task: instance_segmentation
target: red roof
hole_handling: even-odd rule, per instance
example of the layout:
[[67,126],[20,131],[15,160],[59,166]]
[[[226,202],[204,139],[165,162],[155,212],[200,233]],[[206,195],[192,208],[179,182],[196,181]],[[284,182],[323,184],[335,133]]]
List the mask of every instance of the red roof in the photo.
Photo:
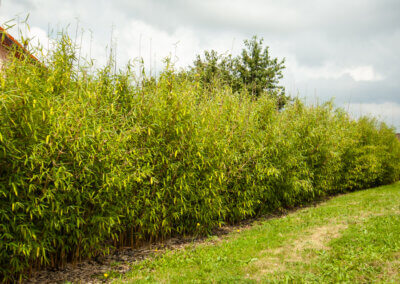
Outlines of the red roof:
[[16,47],[16,51],[15,56],[20,59],[23,59],[24,55],[28,55],[31,58],[38,62],[40,61],[33,55],[24,47],[16,40],[10,35],[7,32],[4,28],[0,27],[0,44],[9,48],[9,49],[12,48]]

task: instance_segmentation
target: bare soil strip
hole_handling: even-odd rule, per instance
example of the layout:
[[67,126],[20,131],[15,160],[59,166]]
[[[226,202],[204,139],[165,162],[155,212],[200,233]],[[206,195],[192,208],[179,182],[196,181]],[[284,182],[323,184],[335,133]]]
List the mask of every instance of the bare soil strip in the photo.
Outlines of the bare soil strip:
[[296,262],[307,263],[311,261],[311,256],[305,252],[309,250],[327,250],[331,249],[326,245],[331,240],[340,237],[340,232],[346,229],[348,225],[341,223],[336,224],[331,222],[331,224],[314,228],[297,238],[292,242],[278,248],[264,251],[261,258],[253,264],[257,267],[258,274],[254,275],[254,273],[251,278],[258,280],[262,280],[260,278],[264,274],[270,274],[286,270],[288,265]]

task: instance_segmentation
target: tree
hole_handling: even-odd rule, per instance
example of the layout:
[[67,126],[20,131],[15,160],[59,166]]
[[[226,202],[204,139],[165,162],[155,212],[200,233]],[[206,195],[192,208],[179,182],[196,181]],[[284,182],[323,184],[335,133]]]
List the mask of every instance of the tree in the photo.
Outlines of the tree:
[[245,47],[237,57],[232,57],[232,55],[220,55],[214,50],[204,52],[204,58],[198,55],[191,70],[200,75],[200,80],[205,86],[209,86],[216,81],[221,82],[230,86],[234,92],[241,92],[245,90],[256,98],[265,92],[277,99],[278,108],[280,109],[288,102],[289,98],[285,94],[284,87],[279,86],[279,80],[283,78],[282,71],[285,67],[284,65],[285,59],[279,60],[276,58],[271,58],[269,54],[269,47],[263,47],[263,39],[258,39],[256,35],[250,40],[244,40]]
[[281,71],[285,68],[284,63],[284,59],[279,62],[277,58],[270,59],[269,51],[269,47],[263,48],[262,43],[263,43],[263,39],[258,40],[255,35],[251,40],[245,40],[244,43],[246,48],[242,50],[241,56],[237,57],[236,70],[238,72],[238,76],[251,94],[257,97],[264,91],[269,91],[284,88],[278,85],[279,81],[283,76]]
[[231,55],[222,55],[218,54],[214,49],[210,51],[204,51],[204,60],[199,54],[194,62],[194,67],[192,67],[192,71],[196,74],[200,75],[200,80],[204,87],[208,88],[220,83],[224,84],[228,84],[232,87],[236,77],[235,72],[234,60]]

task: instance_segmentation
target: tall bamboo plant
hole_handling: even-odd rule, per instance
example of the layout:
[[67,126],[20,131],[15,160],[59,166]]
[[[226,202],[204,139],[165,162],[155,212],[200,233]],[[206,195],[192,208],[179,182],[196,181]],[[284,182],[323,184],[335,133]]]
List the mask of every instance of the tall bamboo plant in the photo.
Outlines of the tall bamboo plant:
[[247,93],[233,94],[229,86],[219,85],[207,91],[189,76],[183,76],[168,63],[158,78],[144,78],[138,83],[132,67],[116,73],[112,60],[104,67],[93,72],[91,66],[78,65],[76,49],[67,36],[62,36],[45,62],[46,67],[19,60],[10,60],[0,79],[0,276],[6,283],[29,276],[30,271],[51,266],[56,267],[106,253],[120,246],[135,246],[144,241],[163,239],[176,235],[209,233],[213,228],[257,215],[299,205],[330,194],[390,183],[400,179],[400,143],[396,140],[393,129],[370,118],[353,120],[343,111],[330,104],[309,107],[298,101],[280,112],[276,112],[276,101],[265,95],[254,101]]

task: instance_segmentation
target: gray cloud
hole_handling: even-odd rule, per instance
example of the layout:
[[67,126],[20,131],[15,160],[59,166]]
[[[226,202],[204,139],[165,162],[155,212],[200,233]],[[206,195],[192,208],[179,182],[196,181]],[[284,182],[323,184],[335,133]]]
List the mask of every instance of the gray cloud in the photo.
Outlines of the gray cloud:
[[[30,13],[30,25],[47,31],[49,25],[56,30],[72,23],[70,30],[73,34],[75,22],[79,19],[80,26],[93,32],[93,56],[104,57],[106,45],[110,44],[111,29],[117,37],[118,57],[121,62],[145,53],[147,57],[153,60],[150,64],[161,66],[161,58],[175,51],[181,65],[186,65],[199,53],[206,49],[214,48],[221,52],[229,50],[235,53],[239,52],[242,40],[256,34],[263,37],[273,56],[287,58],[287,68],[284,83],[293,93],[300,91],[302,96],[308,96],[311,100],[316,93],[323,101],[334,96],[339,105],[347,102],[365,104],[370,108],[375,104],[391,103],[400,105],[400,52],[400,0],[337,0],[333,1],[307,0],[302,1],[286,0],[279,1],[267,0],[205,0],[201,1],[171,0],[167,1],[157,0],[120,0],[110,1],[104,0],[72,1],[52,0],[4,0],[0,9],[0,21],[12,19],[15,14],[23,15]],[[87,38],[83,44],[89,45]]]
[[384,81],[372,82],[355,82],[349,75],[345,75],[337,79],[314,79],[299,83],[297,86],[301,97],[308,97],[313,100],[317,97],[321,101],[329,100],[333,98],[337,104],[356,103],[375,103],[379,104],[387,102],[392,102],[400,105],[399,84],[388,85]]

